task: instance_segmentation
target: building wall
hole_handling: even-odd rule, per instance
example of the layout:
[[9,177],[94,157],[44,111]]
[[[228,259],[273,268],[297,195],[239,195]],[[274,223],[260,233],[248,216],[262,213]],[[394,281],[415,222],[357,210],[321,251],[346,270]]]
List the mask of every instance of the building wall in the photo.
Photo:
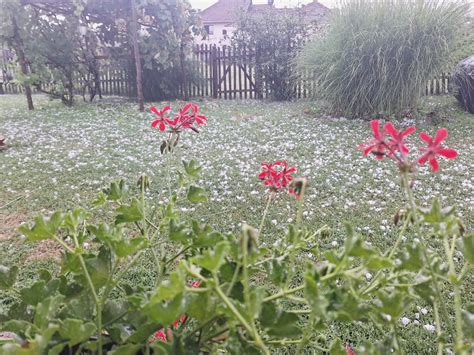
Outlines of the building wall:
[[[195,43],[200,44],[207,44],[226,45],[230,45],[231,41],[230,40],[233,34],[237,27],[227,24],[210,24],[212,34],[210,34],[203,39],[203,36],[200,35],[195,37]],[[227,32],[227,34],[224,34],[223,30]],[[203,24],[206,26],[206,23]]]

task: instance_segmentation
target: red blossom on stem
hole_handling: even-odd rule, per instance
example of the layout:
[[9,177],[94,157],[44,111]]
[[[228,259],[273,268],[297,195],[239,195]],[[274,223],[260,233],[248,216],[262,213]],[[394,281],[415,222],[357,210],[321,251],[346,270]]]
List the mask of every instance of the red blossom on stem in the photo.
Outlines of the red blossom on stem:
[[439,155],[449,159],[453,159],[457,157],[458,154],[456,150],[444,148],[440,143],[448,137],[448,132],[446,128],[442,128],[437,131],[436,135],[433,139],[424,132],[420,132],[420,138],[428,144],[428,147],[420,148],[423,154],[418,161],[419,165],[424,165],[428,161],[432,168],[433,172],[437,172],[439,170],[439,166],[437,158],[437,155]]
[[360,146],[364,149],[364,155],[368,155],[370,153],[374,154],[377,159],[382,159],[385,155],[385,151],[388,146],[385,140],[384,135],[380,130],[380,124],[378,120],[372,120],[370,123],[373,134],[373,138],[367,143]]
[[[293,166],[288,166],[287,161],[278,161],[271,163],[261,163],[262,167],[262,171],[257,177],[262,180],[265,186],[269,186],[271,190],[275,191],[284,189],[288,187],[293,179],[292,174],[298,170]],[[298,193],[295,189],[291,188],[288,191],[298,197],[299,197]]]
[[352,348],[349,344],[345,344],[345,351],[347,355],[356,355],[353,349]]
[[161,111],[156,108],[157,107],[151,106],[150,109],[158,118],[152,122],[151,126],[154,127],[159,126],[160,131],[164,131],[166,127],[166,124],[170,124],[172,122],[168,119],[170,118],[169,116],[165,116],[166,113],[171,110],[171,106],[165,106]]
[[398,151],[402,156],[404,156],[409,153],[409,149],[405,145],[404,139],[410,134],[416,131],[416,127],[410,127],[402,131],[398,131],[390,121],[384,125],[384,133],[392,136],[388,139],[387,143],[389,150],[388,156],[394,155],[393,154]]

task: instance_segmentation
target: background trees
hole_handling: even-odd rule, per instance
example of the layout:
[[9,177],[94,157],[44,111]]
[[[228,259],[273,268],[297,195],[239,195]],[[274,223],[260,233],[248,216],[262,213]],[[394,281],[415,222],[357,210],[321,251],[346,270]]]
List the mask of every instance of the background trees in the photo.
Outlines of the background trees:
[[[60,99],[67,105],[72,105],[74,101],[74,93],[78,89],[89,93],[89,100],[100,94],[99,76],[100,68],[99,58],[107,57],[107,63],[119,63],[131,69],[135,67],[136,58],[140,58],[139,66],[144,68],[131,73],[138,82],[141,74],[146,73],[143,87],[145,99],[156,100],[176,95],[170,88],[175,86],[175,80],[187,80],[188,60],[188,53],[191,48],[192,34],[200,31],[196,14],[186,0],[152,0],[142,1],[133,6],[134,2],[129,0],[106,1],[90,0],[75,1],[69,0],[7,0],[1,15],[0,37],[15,53],[22,70],[21,82],[24,86],[30,108],[33,108],[30,85],[34,85],[38,90]],[[75,88],[74,76],[82,76],[83,88]],[[136,10],[136,22],[133,17],[133,8]],[[134,39],[137,43],[134,55]]]

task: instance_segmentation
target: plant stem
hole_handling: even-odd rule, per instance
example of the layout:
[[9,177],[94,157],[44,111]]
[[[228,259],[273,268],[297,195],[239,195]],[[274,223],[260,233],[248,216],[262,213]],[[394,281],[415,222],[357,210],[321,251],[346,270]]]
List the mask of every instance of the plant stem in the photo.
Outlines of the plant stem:
[[259,237],[260,236],[262,231],[265,220],[267,216],[270,204],[275,193],[276,192],[271,192],[267,200],[267,203],[261,220],[258,232]]
[[[441,325],[440,322],[439,311],[438,306],[436,302],[433,303],[433,308],[435,319],[436,327],[436,331],[438,339],[439,339],[442,333]],[[443,355],[444,347],[443,343],[438,340],[438,348],[437,355]]]
[[[99,355],[103,355],[102,343],[103,345],[102,336],[102,311],[101,302],[99,298],[86,265],[81,253],[77,253],[80,263],[87,281],[92,293],[96,306],[97,318],[98,340],[98,351]],[[74,243],[77,249],[81,249],[76,235],[73,234]]]
[[[451,248],[450,250],[449,242],[446,235],[444,236],[443,241],[444,246],[446,255],[448,260],[450,279],[454,279],[456,280],[451,280],[454,290],[455,323],[456,334],[455,341],[455,349],[457,352],[461,352],[464,337],[463,333],[462,322],[462,305],[460,285],[459,277],[457,276],[453,259],[454,250]],[[454,235],[453,237],[454,241],[456,238]]]
[[292,289],[283,290],[277,293],[267,297],[263,299],[263,302],[267,302],[283,297],[287,295],[293,294],[304,289],[305,287],[305,285],[301,285],[297,287]]

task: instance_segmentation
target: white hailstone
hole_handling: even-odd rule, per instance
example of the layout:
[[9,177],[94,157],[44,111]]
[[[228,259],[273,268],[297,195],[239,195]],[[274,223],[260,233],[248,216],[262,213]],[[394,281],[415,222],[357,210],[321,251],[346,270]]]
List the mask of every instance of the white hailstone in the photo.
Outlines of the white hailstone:
[[401,237],[402,242],[404,242],[408,239],[404,236]]
[[277,225],[278,223],[279,222],[275,219],[274,219],[270,222],[274,225]]
[[289,223],[290,223],[294,220],[291,218],[290,218],[286,221]]
[[425,326],[424,324],[424,327],[427,331],[432,332],[436,331],[435,330],[435,326],[434,326],[430,324],[426,324]]
[[367,280],[371,280],[373,276],[371,273],[367,272],[365,275],[365,276]]
[[257,195],[260,193],[256,190],[253,191],[252,190],[250,194],[253,195]]
[[85,249],[88,249],[90,246],[91,245],[87,242],[86,241],[83,245]]
[[420,318],[420,314],[418,313],[419,312],[415,313],[415,318],[418,319]]
[[401,318],[401,321],[404,326],[408,325],[411,321],[409,318],[405,317]]
[[429,311],[425,308],[421,308],[421,310],[420,310],[423,315],[426,315],[428,312]]
[[336,241],[332,241],[331,245],[333,246],[331,247],[337,247],[338,246],[338,242]]
[[304,217],[308,216],[309,212],[308,211],[304,211],[303,214],[303,216],[306,216]]
[[417,320],[415,320],[414,319],[413,324],[417,325],[421,323]]

